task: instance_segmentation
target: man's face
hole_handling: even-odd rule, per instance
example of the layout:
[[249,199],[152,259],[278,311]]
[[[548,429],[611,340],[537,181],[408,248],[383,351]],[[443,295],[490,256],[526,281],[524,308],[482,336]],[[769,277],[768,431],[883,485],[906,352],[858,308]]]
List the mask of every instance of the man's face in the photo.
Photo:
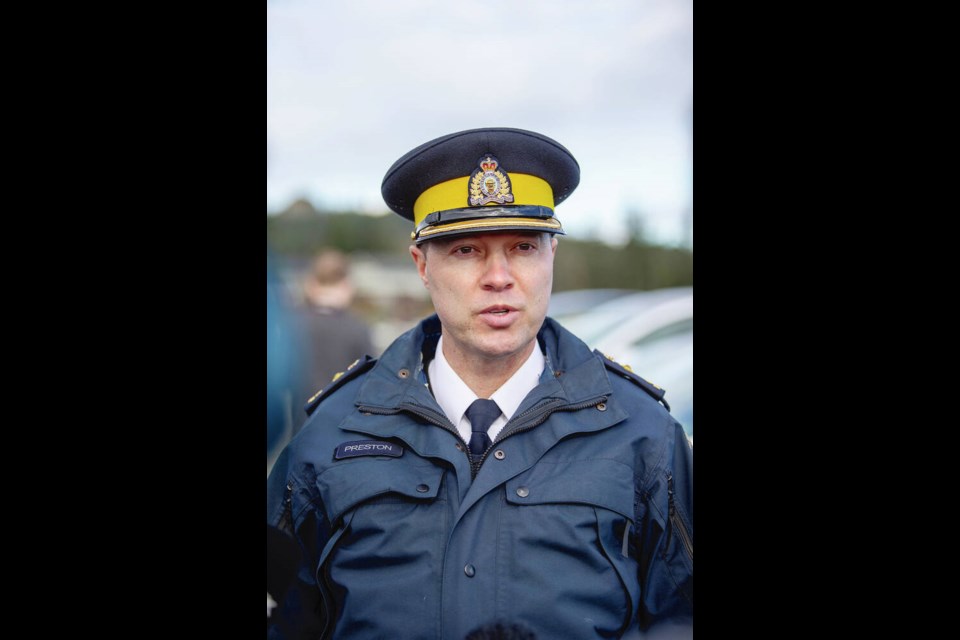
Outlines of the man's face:
[[428,290],[443,327],[445,356],[463,362],[466,358],[492,360],[529,355],[532,344],[545,318],[552,288],[553,265],[557,239],[547,233],[501,232],[434,240],[422,248],[411,246],[410,250],[421,278]]

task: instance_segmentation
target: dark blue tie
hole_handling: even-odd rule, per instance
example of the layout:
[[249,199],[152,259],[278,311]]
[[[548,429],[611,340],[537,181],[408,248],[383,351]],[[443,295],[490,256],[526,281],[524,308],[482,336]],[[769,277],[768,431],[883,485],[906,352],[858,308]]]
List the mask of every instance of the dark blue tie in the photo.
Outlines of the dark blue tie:
[[495,401],[487,399],[477,399],[466,409],[466,416],[470,422],[472,434],[469,444],[470,453],[478,459],[492,443],[487,433],[491,424],[501,415],[501,411]]

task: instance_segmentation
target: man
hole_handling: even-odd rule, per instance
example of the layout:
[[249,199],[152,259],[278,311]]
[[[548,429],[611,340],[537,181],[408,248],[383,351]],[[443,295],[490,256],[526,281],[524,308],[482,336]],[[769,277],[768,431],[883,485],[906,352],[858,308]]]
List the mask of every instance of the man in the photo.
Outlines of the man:
[[437,638],[461,640],[479,626],[499,622],[521,625],[542,639],[633,636],[660,623],[692,623],[692,452],[681,428],[662,404],[663,391],[594,351],[546,316],[560,226],[553,209],[579,185],[579,167],[567,148],[540,134],[516,129],[493,128],[458,132],[421,145],[398,160],[387,173],[381,189],[389,208],[414,222],[410,253],[437,312],[397,340],[379,358],[355,362],[306,405],[311,418],[279,459],[268,482],[268,522],[293,534],[303,545],[304,559],[294,595],[283,604],[282,619],[301,638]]
[[299,431],[305,417],[300,408],[315,392],[329,381],[331,377],[355,359],[375,353],[370,329],[364,321],[349,309],[356,292],[350,273],[350,258],[338,250],[325,248],[317,252],[303,281],[304,300],[296,316],[303,342],[299,361],[300,367],[294,380],[293,395],[297,413],[293,423],[293,434]]

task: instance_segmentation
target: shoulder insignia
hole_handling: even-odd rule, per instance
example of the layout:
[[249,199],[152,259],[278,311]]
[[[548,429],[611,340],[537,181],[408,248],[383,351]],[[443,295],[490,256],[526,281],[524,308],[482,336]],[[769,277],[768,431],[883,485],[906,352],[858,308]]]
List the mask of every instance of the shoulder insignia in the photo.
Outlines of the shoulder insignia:
[[343,371],[336,373],[329,384],[321,389],[306,402],[304,409],[308,416],[312,415],[316,408],[324,398],[328,397],[332,392],[354,377],[370,369],[378,360],[367,355],[362,359],[357,359]]
[[644,379],[632,371],[632,368],[628,365],[624,365],[617,362],[612,358],[596,349],[593,352],[598,355],[608,369],[631,381],[657,400],[670,412],[670,407],[668,403],[664,398],[666,391],[657,385]]

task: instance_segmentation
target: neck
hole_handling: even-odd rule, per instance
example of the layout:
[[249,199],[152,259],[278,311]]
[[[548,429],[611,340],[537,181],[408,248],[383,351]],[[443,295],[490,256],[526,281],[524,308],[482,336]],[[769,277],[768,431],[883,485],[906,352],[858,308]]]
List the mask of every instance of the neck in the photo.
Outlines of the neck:
[[450,347],[445,340],[442,345],[443,354],[450,366],[470,389],[480,398],[487,399],[519,370],[529,357],[537,341],[533,340],[525,347],[516,353],[493,359],[461,353]]

